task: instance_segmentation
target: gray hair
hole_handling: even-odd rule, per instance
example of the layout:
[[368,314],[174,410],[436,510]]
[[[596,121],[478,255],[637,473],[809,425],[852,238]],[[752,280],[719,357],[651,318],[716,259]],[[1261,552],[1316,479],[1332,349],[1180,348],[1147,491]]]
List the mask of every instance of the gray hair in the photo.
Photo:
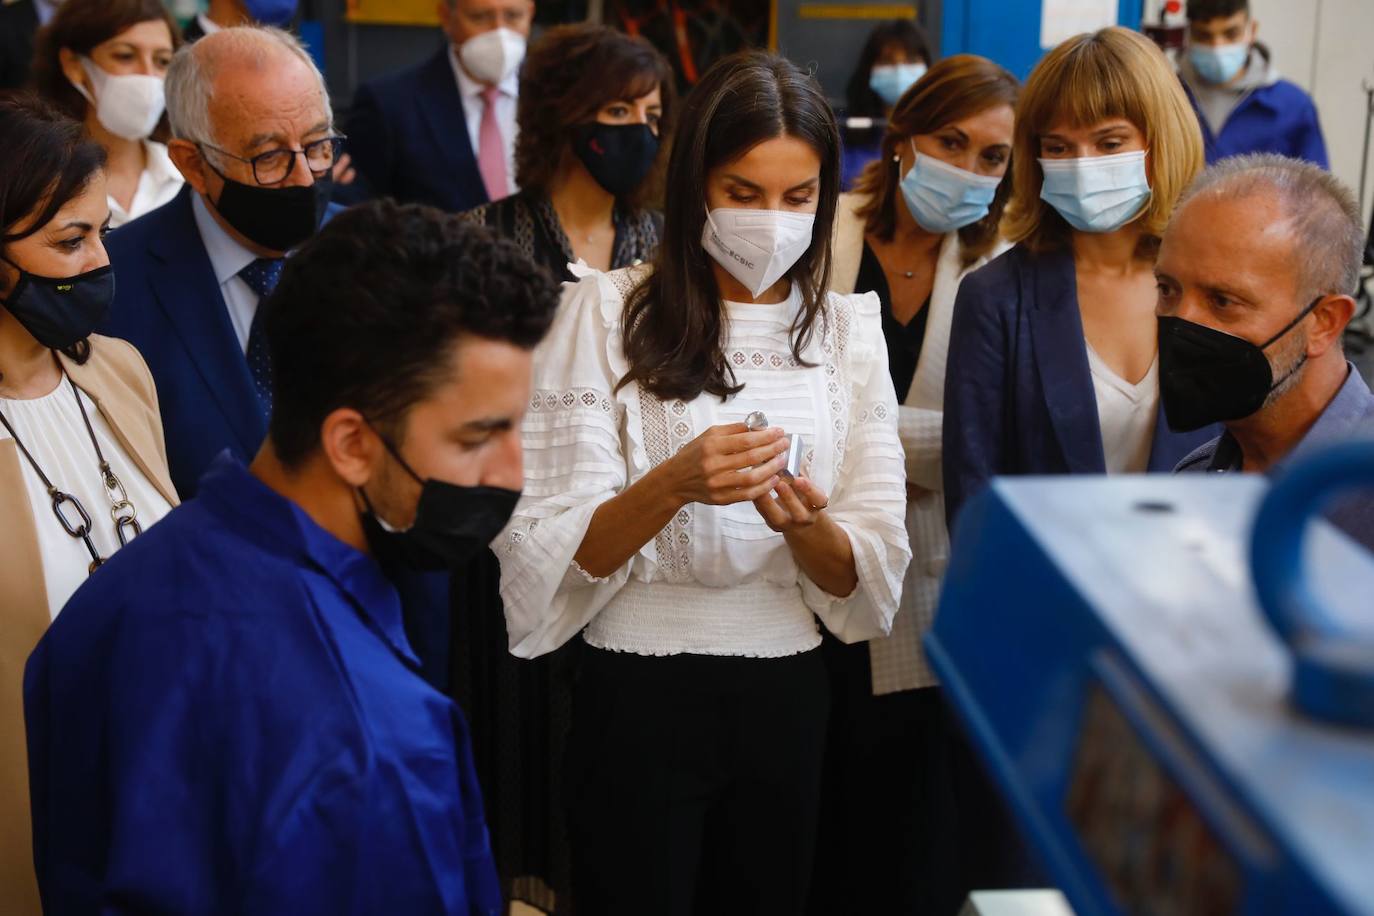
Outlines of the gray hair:
[[272,56],[286,52],[306,65],[317,81],[327,118],[332,124],[333,116],[328,93],[320,71],[304,46],[295,36],[279,28],[257,25],[246,25],[224,29],[183,47],[176,53],[167,72],[165,84],[166,107],[173,136],[200,144],[216,145],[216,141],[208,110],[216,76],[227,60],[240,60],[255,68],[264,66]]
[[1329,294],[1352,295],[1358,288],[1366,241],[1359,206],[1352,191],[1331,173],[1311,163],[1273,154],[1249,154],[1225,159],[1206,169],[1182,197],[1175,212],[1191,199],[1204,194],[1229,197],[1262,196],[1276,200],[1291,223],[1299,248],[1295,252],[1299,283],[1307,299]]

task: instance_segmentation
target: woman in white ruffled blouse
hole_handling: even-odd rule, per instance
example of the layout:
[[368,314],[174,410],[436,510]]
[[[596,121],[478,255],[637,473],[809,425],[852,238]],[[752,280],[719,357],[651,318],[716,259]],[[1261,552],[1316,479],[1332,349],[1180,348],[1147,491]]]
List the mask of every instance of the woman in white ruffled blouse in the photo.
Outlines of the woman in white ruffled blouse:
[[[888,633],[910,555],[904,523],[904,466],[876,296],[828,294],[829,244],[839,180],[839,141],[832,113],[816,83],[783,58],[752,51],[726,59],[708,71],[686,102],[669,167],[664,239],[654,267],[588,275],[570,287],[554,327],[536,355],[535,391],[525,425],[526,495],[497,547],[512,652],[527,658],[551,651],[581,633],[586,644],[575,694],[567,779],[577,907],[593,913],[801,913],[811,869],[828,700],[817,619],[846,642]],[[801,436],[803,467],[795,477],[784,472],[790,434]],[[745,418],[758,410],[773,425],[751,432]]]

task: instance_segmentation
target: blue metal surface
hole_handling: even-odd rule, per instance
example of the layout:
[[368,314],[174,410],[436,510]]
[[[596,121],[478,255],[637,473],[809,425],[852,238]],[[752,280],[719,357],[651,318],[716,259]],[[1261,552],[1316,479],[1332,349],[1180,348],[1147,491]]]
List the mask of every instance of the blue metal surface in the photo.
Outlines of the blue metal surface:
[[1320,510],[1335,493],[1358,486],[1374,486],[1374,442],[1352,442],[1336,446],[1292,468],[1275,485],[1258,511],[1251,551],[1258,601],[1279,634],[1289,645],[1296,665],[1293,689],[1294,703],[1308,714],[1339,723],[1374,728],[1374,638],[1362,639],[1334,624],[1306,577],[1302,549],[1308,519]]
[[[957,526],[951,562],[928,650],[949,697],[1043,864],[1081,916],[1125,912],[1374,914],[1374,731],[1337,727],[1299,714],[1286,701],[1294,671],[1290,655],[1259,609],[1247,562],[1252,520],[1267,487],[1262,478],[1198,476],[999,480],[966,507]],[[1369,597],[1374,588],[1374,558],[1323,522],[1318,522],[1303,545],[1310,590],[1330,626],[1365,640],[1374,639]]]
[[[1040,46],[1042,0],[942,0],[940,15],[940,55],[947,56],[958,53],[974,53],[990,58],[1008,69],[1023,81],[1045,51]],[[1130,28],[1140,28],[1143,0],[1119,0],[1117,23]]]

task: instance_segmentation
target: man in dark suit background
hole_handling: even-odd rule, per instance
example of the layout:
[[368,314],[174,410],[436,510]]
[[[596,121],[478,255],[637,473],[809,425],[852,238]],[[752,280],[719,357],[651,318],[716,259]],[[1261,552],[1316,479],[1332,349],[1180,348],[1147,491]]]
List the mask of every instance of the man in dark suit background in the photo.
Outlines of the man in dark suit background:
[[313,61],[294,37],[276,29],[240,27],[219,31],[180,51],[168,72],[165,95],[173,133],[167,149],[187,185],[175,200],[110,235],[107,246],[120,283],[104,332],[131,340],[144,356],[157,383],[173,481],[183,499],[194,495],[199,477],[218,453],[229,448],[248,461],[264,439],[270,408],[270,365],[255,320],[258,303],[275,285],[285,254],[313,233],[324,214],[330,190],[329,172],[339,152],[328,96]]
[[0,90],[20,88],[27,83],[34,46],[34,35],[38,28],[50,20],[56,9],[56,0],[0,0]]
[[372,193],[458,212],[515,193],[513,155],[516,136],[516,106],[519,89],[518,72],[533,19],[534,0],[439,0],[439,11],[446,40],[443,48],[420,66],[359,86],[346,130],[354,165]]

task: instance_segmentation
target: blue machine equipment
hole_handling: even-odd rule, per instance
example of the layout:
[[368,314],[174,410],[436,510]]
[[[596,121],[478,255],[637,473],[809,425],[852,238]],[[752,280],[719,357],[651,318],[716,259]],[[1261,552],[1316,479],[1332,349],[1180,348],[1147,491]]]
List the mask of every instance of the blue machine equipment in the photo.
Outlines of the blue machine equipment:
[[1374,443],[1340,447],[1296,468],[1273,487],[1256,475],[999,480],[968,505],[958,524],[952,558],[928,651],[956,710],[1033,849],[1078,914],[1374,914],[1374,557],[1326,523],[1307,519],[1336,488],[1374,484]]

